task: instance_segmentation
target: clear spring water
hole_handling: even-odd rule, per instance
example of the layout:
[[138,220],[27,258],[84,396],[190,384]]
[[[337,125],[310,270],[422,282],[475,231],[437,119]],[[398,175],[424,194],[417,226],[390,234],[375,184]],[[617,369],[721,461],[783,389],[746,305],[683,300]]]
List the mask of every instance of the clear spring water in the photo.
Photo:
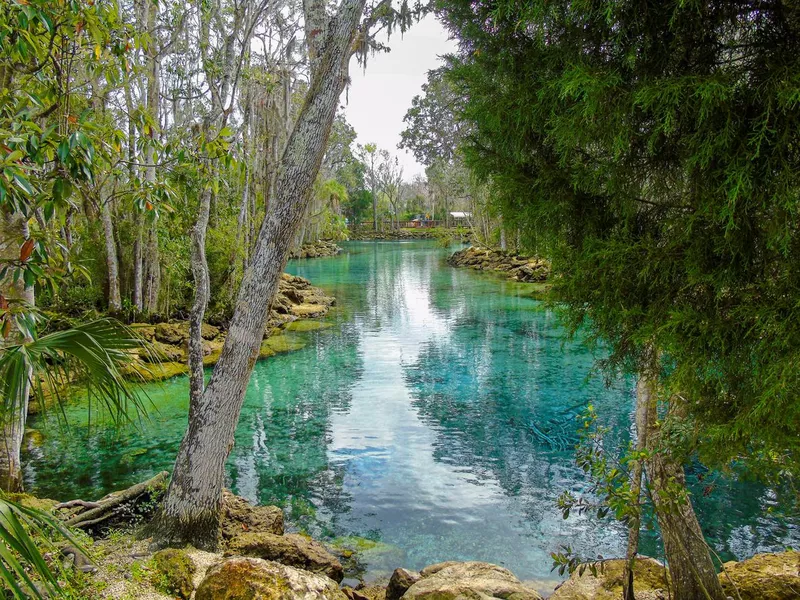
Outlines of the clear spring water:
[[[550,553],[566,543],[585,555],[618,556],[623,550],[624,531],[612,522],[575,514],[564,521],[554,503],[563,490],[583,491],[587,484],[573,460],[577,412],[591,401],[622,443],[630,433],[633,385],[625,381],[607,389],[599,377],[589,378],[593,357],[579,341],[565,341],[555,317],[529,296],[529,287],[445,264],[446,251],[428,242],[353,242],[339,257],[291,262],[288,269],[337,296],[338,304],[323,330],[293,334],[305,347],[256,364],[227,470],[230,488],[254,502],[284,506],[289,525],[324,539],[337,538],[362,549],[361,566],[369,577],[401,566],[416,568],[443,560],[481,559],[507,566],[523,579],[550,579]],[[88,407],[79,402],[66,408],[70,430],[60,428],[52,415],[30,421],[42,435],[29,437],[25,458],[26,484],[32,493],[61,499],[92,498],[143,480],[171,466],[187,420],[187,379],[180,378],[147,387],[156,409],[140,429],[87,427]],[[719,482],[707,497],[697,484],[695,502],[707,536],[724,558],[745,557],[759,550],[781,549],[799,537],[796,526],[765,514],[765,509],[777,505],[773,492],[755,485]],[[658,553],[654,538],[645,536],[643,552]]]

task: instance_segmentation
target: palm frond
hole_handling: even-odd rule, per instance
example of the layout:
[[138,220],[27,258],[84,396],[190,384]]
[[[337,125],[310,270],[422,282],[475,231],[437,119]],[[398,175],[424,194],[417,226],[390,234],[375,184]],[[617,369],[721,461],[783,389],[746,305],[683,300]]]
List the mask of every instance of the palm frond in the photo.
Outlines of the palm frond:
[[[14,597],[19,600],[25,600],[32,597],[41,599],[47,596],[42,591],[50,595],[61,595],[61,590],[56,576],[42,554],[34,537],[46,548],[54,553],[58,550],[50,540],[52,533],[67,540],[82,552],[86,553],[82,546],[54,516],[39,510],[23,506],[0,495],[0,578]],[[38,582],[37,587],[32,574]]]
[[103,318],[62,331],[51,333],[29,342],[3,347],[0,351],[0,392],[2,399],[0,414],[11,415],[27,400],[26,395],[30,391],[44,409],[51,398],[61,407],[65,387],[76,382],[85,384],[91,400],[98,400],[108,411],[115,422],[126,421],[132,422],[145,414],[142,396],[123,375],[123,368],[134,360],[138,351],[145,347],[145,342],[124,325],[113,319]]

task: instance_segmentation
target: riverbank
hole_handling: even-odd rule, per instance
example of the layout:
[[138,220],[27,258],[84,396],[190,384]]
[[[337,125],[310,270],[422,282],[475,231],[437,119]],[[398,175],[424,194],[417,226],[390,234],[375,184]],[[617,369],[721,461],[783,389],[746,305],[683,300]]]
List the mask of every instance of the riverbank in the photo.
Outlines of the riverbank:
[[[608,559],[593,564],[594,568],[578,569],[567,581],[521,581],[510,570],[490,563],[474,561],[450,561],[432,564],[416,572],[398,565],[390,575],[374,581],[363,581],[354,569],[360,550],[358,541],[325,543],[305,535],[285,531],[283,511],[274,506],[255,506],[227,491],[223,495],[218,552],[205,552],[190,548],[154,551],[149,547],[151,540],[141,536],[164,490],[165,473],[155,477],[162,483],[137,497],[128,490],[116,493],[128,501],[116,514],[137,515],[130,527],[118,519],[99,530],[94,518],[72,530],[79,547],[64,543],[45,556],[52,568],[60,569],[60,583],[75,599],[164,600],[171,598],[209,600],[295,599],[320,600],[420,600],[433,597],[444,600],[454,600],[461,597],[510,598],[521,600],[616,600],[621,597],[624,559]],[[727,594],[744,600],[789,600],[800,587],[800,552],[791,551],[775,554],[759,554],[746,561],[725,563],[720,579]],[[653,558],[640,557],[634,569],[636,596],[657,600],[668,598],[669,570]],[[80,522],[82,513],[97,512],[96,503],[48,501],[23,495],[15,497],[22,504],[52,513],[67,523]],[[97,503],[115,504],[113,493]],[[363,547],[369,548],[371,540],[363,540]]]
[[448,258],[448,264],[455,267],[467,267],[472,269],[499,273],[515,281],[530,283],[541,283],[546,281],[550,273],[550,265],[546,260],[478,246],[471,246],[456,252]]
[[[335,303],[335,298],[326,294],[323,290],[314,286],[306,279],[284,273],[279,282],[279,288],[271,307],[259,356],[262,360],[278,353],[294,350],[296,346],[281,333],[295,329],[311,330],[312,326],[293,326],[294,322],[323,317]],[[188,372],[187,357],[189,333],[189,321],[179,321],[152,325],[137,323],[130,325],[134,331],[150,343],[150,347],[139,352],[138,360],[129,368],[126,375],[148,382],[164,380]],[[204,323],[202,330],[204,359],[204,366],[213,366],[218,361],[227,333],[224,329]]]
[[419,227],[421,228],[404,228],[400,229],[376,231],[369,229],[360,229],[350,232],[349,239],[353,241],[368,241],[372,240],[381,241],[424,240],[429,239],[439,239],[448,240],[451,242],[467,242],[473,237],[470,229],[458,228],[431,227],[431,228]]
[[305,244],[298,249],[294,250],[289,253],[289,259],[298,259],[317,258],[335,256],[341,253],[342,249],[334,242],[326,240],[320,240],[313,243]]

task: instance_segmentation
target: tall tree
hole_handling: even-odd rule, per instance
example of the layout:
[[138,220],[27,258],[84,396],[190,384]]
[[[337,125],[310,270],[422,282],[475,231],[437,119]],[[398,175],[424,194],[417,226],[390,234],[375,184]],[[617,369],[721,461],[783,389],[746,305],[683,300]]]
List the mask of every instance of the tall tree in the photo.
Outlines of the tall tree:
[[[456,0],[442,3],[443,14],[463,46],[451,69],[451,80],[469,100],[463,114],[476,126],[468,145],[469,166],[491,182],[505,222],[522,227],[529,247],[553,257],[557,297],[564,302],[572,329],[584,326],[609,345],[608,374],[624,370],[640,375],[639,403],[651,404],[647,425],[637,432],[647,438],[646,482],[657,499],[668,497],[682,481],[681,462],[694,450],[709,464],[746,463],[759,474],[773,474],[797,467],[800,406],[796,401],[800,378],[787,367],[800,356],[800,341],[791,297],[798,284],[798,154],[800,10],[793,2],[634,2],[596,2],[468,3]],[[677,598],[724,598],[687,496],[657,510]],[[668,408],[657,414],[652,404]]]
[[[245,391],[263,338],[266,316],[290,247],[307,207],[324,155],[339,99],[348,79],[349,61],[355,50],[368,43],[371,28],[391,10],[388,1],[377,6],[360,26],[365,0],[344,0],[329,19],[324,3],[308,1],[305,5],[306,21],[317,24],[310,32],[307,42],[311,59],[311,82],[282,158],[272,199],[256,243],[249,268],[244,277],[224,348],[203,396],[191,404],[187,432],[181,444],[166,497],[154,531],[158,544],[191,543],[202,548],[216,548],[225,462],[231,450]],[[403,27],[409,18],[401,12]]]

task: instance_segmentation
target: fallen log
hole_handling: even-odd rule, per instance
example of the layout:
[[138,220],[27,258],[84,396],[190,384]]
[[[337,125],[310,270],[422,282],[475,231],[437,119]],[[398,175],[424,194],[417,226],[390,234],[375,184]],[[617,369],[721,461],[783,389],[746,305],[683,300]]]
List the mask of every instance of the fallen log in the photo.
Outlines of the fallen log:
[[61,509],[79,508],[77,510],[61,516],[66,525],[83,529],[90,533],[102,532],[115,527],[135,525],[150,516],[154,512],[158,502],[165,491],[169,476],[168,472],[164,471],[146,481],[134,485],[124,490],[113,492],[95,502],[88,502],[81,500],[74,500],[59,504],[54,508]]

